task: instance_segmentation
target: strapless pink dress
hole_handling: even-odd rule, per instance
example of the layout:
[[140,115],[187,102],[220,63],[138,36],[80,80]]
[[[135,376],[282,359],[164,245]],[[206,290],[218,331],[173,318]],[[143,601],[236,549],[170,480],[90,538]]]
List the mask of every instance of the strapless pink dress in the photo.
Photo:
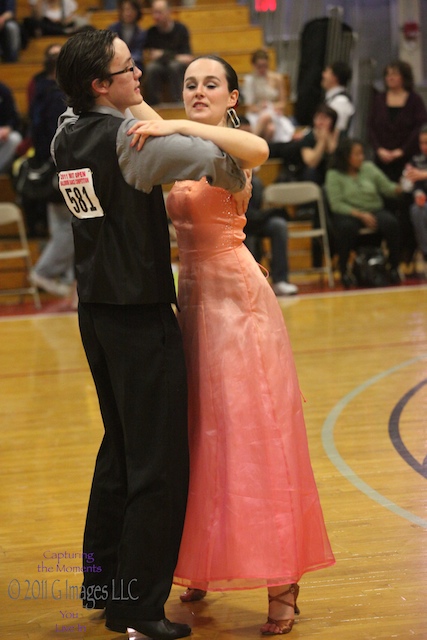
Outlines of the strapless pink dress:
[[176,183],[168,197],[168,212],[177,231],[180,261],[178,295],[180,311],[178,316],[182,331],[188,371],[189,395],[190,485],[183,537],[174,579],[175,584],[216,591],[288,584],[298,581],[305,572],[329,566],[335,563],[328,539],[310,461],[300,392],[291,347],[280,307],[264,275],[243,242],[245,215],[237,215],[233,197],[222,189],[210,186],[204,178],[201,182],[187,181]]

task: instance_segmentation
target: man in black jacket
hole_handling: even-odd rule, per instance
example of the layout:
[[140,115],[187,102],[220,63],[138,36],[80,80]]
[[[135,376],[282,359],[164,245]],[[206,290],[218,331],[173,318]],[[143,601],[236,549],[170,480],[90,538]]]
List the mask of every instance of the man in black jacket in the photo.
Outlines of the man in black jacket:
[[147,66],[144,75],[144,91],[147,103],[151,105],[156,105],[162,101],[162,90],[167,85],[169,94],[168,98],[169,102],[182,102],[182,88],[184,75],[186,68],[193,58],[191,48],[189,31],[183,23],[173,20],[168,0],[153,0],[151,8],[152,18],[154,23],[147,31],[144,47],[148,60]]
[[[206,175],[215,184],[236,192],[244,187],[244,175],[230,158],[209,141],[176,135],[148,139],[140,153],[133,149],[127,131],[135,120],[127,117],[127,108],[142,104],[139,86],[141,71],[136,67],[124,42],[108,31],[91,31],[72,36],[60,51],[56,77],[77,117],[66,113],[52,144],[59,175],[59,185],[73,217],[76,274],[79,298],[79,320],[82,339],[98,395],[105,433],[97,458],[86,523],[83,548],[84,566],[83,599],[85,607],[106,608],[106,627],[122,633],[129,627],[156,640],[169,640],[190,635],[191,627],[166,620],[163,606],[169,594],[178,553],[186,505],[188,475],[186,374],[180,333],[171,304],[176,301],[170,261],[169,236],[161,184],[185,178],[197,180]],[[150,119],[158,115],[143,104]]]

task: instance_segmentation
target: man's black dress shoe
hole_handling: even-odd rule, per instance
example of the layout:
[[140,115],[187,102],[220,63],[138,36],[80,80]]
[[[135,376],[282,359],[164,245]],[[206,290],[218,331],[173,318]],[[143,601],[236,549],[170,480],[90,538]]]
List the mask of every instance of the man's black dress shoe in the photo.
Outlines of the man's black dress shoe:
[[[189,636],[191,633],[191,628],[185,624],[171,622],[165,618],[159,621],[150,621],[140,622],[136,625],[129,624],[128,626],[133,628],[140,633],[145,635],[154,640],[173,640]],[[123,623],[107,619],[106,626],[110,630],[126,634],[127,628]]]

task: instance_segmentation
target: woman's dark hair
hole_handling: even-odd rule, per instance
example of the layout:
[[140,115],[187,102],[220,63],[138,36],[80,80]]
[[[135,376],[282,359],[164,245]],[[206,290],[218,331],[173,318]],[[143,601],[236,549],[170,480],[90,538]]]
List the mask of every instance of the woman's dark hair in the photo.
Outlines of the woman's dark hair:
[[135,11],[136,13],[136,22],[138,22],[143,16],[143,10],[139,0],[118,0],[117,5],[117,7],[120,14],[124,4],[127,3],[131,5]]
[[410,92],[414,90],[414,78],[412,68],[409,63],[401,60],[395,60],[386,65],[384,72],[384,79],[389,69],[394,69],[398,71],[402,78],[403,87],[406,91]]
[[117,35],[111,31],[90,29],[71,36],[63,46],[57,59],[57,81],[60,87],[66,95],[68,105],[73,108],[74,113],[79,114],[89,110],[95,103],[95,96],[91,85],[94,79],[109,80],[109,65],[114,56],[114,41]]
[[363,143],[359,140],[354,138],[350,138],[344,137],[340,141],[331,159],[329,167],[337,170],[343,173],[347,173],[349,166],[349,159],[353,149],[355,145],[361,145],[363,148]]
[[239,90],[239,86],[238,77],[234,69],[227,61],[220,57],[215,55],[208,54],[196,57],[192,62],[202,59],[208,59],[213,60],[220,63],[223,67],[225,72],[227,83],[228,88],[230,93],[234,90]]
[[322,114],[326,116],[331,119],[331,130],[332,132],[335,128],[338,116],[337,112],[332,108],[328,105],[324,103],[321,103],[316,109],[315,114],[314,112],[314,117],[318,114]]

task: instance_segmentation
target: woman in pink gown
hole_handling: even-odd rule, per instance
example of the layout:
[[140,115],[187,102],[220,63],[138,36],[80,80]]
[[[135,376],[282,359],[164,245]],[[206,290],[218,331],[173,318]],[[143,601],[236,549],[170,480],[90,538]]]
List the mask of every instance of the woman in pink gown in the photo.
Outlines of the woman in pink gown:
[[[265,636],[287,633],[292,629],[299,580],[304,573],[334,564],[310,461],[299,386],[289,339],[281,311],[271,287],[243,242],[245,220],[233,195],[202,180],[177,182],[168,196],[167,208],[177,232],[180,261],[178,293],[180,311],[178,315],[182,331],[188,371],[189,395],[190,483],[185,525],[174,582],[187,588],[183,601],[202,599],[204,592],[267,587],[269,596],[269,618],[260,630]],[[211,139],[226,152],[234,155],[245,168],[259,162],[259,137],[214,124],[225,126],[227,109],[237,103],[237,79],[232,68],[220,59],[208,56],[197,59],[187,67],[183,94],[186,111],[190,120],[158,121],[141,125],[139,131],[143,136],[168,134],[174,132]]]

